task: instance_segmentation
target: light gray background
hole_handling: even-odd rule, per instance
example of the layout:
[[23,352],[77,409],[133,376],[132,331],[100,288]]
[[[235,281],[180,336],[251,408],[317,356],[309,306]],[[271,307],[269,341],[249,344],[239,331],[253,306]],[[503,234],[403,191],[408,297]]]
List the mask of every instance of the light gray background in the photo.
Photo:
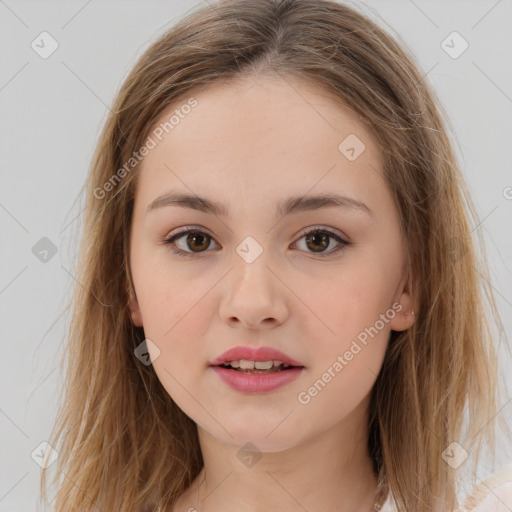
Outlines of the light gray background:
[[[19,512],[36,510],[40,468],[29,455],[42,441],[47,440],[54,418],[60,376],[57,366],[70,317],[61,314],[72,289],[77,233],[81,218],[82,202],[77,201],[106,112],[123,78],[147,45],[190,9],[202,2],[177,0],[135,2],[93,1],[27,2],[19,0],[0,0],[0,135],[1,161],[0,216],[1,236],[0,300],[2,345],[0,403],[1,460],[0,477],[0,511]],[[491,280],[509,339],[512,332],[512,253],[511,230],[512,208],[512,141],[512,0],[446,1],[416,0],[374,1],[357,3],[363,11],[395,33],[408,45],[437,91],[453,123],[455,144],[485,233],[491,271]],[[31,43],[42,31],[48,31],[60,46],[48,59],[42,59],[31,47]],[[449,56],[440,45],[453,30],[459,32],[470,46],[457,60]],[[494,466],[481,463],[480,478],[512,461],[509,439],[500,438],[500,458]],[[48,237],[58,248],[57,254],[46,262],[39,261],[31,249],[42,237]],[[500,353],[503,376],[511,386],[511,358],[501,342]],[[512,406],[507,398],[501,405],[510,419]]]

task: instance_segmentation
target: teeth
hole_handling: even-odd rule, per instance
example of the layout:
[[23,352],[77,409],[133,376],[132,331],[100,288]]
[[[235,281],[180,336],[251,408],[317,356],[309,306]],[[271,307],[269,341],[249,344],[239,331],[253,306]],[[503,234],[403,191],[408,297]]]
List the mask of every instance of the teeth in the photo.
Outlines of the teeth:
[[[260,361],[240,360],[235,360],[237,361],[226,362],[225,365],[229,365],[233,368],[238,368],[246,370],[260,369],[263,370],[271,369],[273,367],[278,367],[284,364],[283,362],[278,360]],[[285,364],[284,365],[285,369],[291,365]]]
[[268,369],[272,368],[273,364],[273,361],[269,361],[261,362],[257,361],[259,362],[254,362],[254,367],[257,369]]

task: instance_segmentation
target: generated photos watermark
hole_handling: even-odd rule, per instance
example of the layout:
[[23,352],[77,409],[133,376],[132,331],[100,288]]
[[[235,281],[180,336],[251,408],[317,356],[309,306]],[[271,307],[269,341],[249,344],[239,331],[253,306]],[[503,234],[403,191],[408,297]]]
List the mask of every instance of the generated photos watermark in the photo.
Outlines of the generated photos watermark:
[[313,398],[317,396],[354,358],[358,354],[367,346],[370,337],[372,340],[403,308],[402,304],[396,302],[384,313],[380,314],[379,319],[371,326],[366,328],[357,335],[356,339],[352,340],[350,348],[343,353],[343,355],[338,355],[336,359],[315,383],[306,390],[300,392],[297,397],[300,404],[305,405],[309,404]]
[[131,157],[100,187],[95,188],[93,192],[94,197],[100,200],[105,198],[107,193],[112,191],[121,181],[125,177],[148,155],[150,151],[156,147],[163,139],[165,135],[169,134],[192,110],[198,103],[194,97],[190,97],[187,102],[173,111],[168,120],[159,124],[151,133],[147,138],[145,142],[138,150],[133,152]]

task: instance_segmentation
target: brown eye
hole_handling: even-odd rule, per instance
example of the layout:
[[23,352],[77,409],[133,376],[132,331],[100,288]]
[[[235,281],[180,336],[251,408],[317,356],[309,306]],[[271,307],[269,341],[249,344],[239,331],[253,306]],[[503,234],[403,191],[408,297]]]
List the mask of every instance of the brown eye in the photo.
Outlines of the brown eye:
[[213,240],[211,236],[204,232],[197,229],[186,229],[172,236],[164,241],[165,244],[175,248],[171,250],[176,254],[182,256],[192,256],[203,252],[207,252],[207,250]]
[[[295,243],[299,246],[304,238],[304,247],[298,247],[302,250],[311,254],[315,254],[322,257],[330,256],[345,249],[348,246],[352,244],[344,240],[337,234],[328,230],[316,228],[314,228],[303,234],[301,238]],[[331,240],[334,240],[334,247],[327,250],[331,244]]]
[[[341,251],[352,244],[344,240],[337,234],[328,230],[315,228],[304,234],[295,245],[305,239],[305,247],[300,249],[311,254],[315,254],[321,257],[326,257]],[[172,252],[180,256],[193,256],[205,252],[209,252],[208,249],[212,241],[216,243],[210,235],[200,230],[188,228],[163,241],[166,245],[170,245]],[[336,244],[328,250],[333,239]]]
[[306,244],[315,252],[321,252],[328,248],[330,241],[331,236],[323,232],[315,232],[306,236]]
[[191,249],[195,252],[200,252],[206,250],[210,244],[211,238],[210,236],[200,232],[192,232],[187,235],[186,240],[187,247]]

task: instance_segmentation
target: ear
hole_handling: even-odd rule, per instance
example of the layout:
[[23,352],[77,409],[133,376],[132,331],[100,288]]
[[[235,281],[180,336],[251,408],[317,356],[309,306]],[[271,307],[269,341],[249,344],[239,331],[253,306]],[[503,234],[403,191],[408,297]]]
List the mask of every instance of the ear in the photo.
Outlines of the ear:
[[131,317],[133,324],[137,327],[142,327],[143,325],[142,316],[137,299],[132,288],[129,292],[129,297],[127,305],[130,312]]
[[411,327],[415,321],[415,308],[417,311],[417,306],[414,302],[411,291],[410,280],[408,279],[402,279],[397,295],[393,304],[393,309],[396,313],[394,317],[391,319],[390,324],[391,329],[395,331],[403,331]]

